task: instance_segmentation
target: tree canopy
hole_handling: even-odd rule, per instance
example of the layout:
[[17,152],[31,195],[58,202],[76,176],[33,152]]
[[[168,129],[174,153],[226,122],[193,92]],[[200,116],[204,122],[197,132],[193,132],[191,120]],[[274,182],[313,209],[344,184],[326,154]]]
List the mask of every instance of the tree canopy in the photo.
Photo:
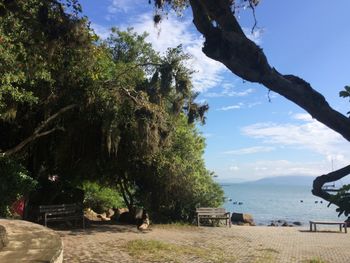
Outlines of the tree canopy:
[[[49,1],[32,0],[24,2],[8,1],[0,4],[0,31],[2,36],[0,43],[0,61],[2,65],[0,81],[0,136],[7,139],[0,141],[0,158],[12,162],[3,162],[1,174],[11,168],[12,163],[20,164],[36,182],[36,192],[42,196],[36,202],[54,203],[68,188],[77,187],[93,190],[95,186],[85,182],[96,182],[102,186],[111,187],[119,191],[130,210],[137,206],[147,207],[156,220],[190,220],[196,205],[218,206],[223,200],[223,191],[213,180],[203,161],[204,140],[197,130],[194,123],[204,123],[208,105],[195,103],[196,94],[192,92],[191,71],[185,66],[188,55],[184,53],[181,46],[171,49],[163,56],[154,51],[151,45],[145,41],[146,34],[138,35],[131,29],[124,31],[114,28],[106,41],[102,40],[92,31],[86,18],[80,15],[80,7],[77,1]],[[19,168],[10,174],[22,172]],[[171,194],[180,197],[174,199]]]

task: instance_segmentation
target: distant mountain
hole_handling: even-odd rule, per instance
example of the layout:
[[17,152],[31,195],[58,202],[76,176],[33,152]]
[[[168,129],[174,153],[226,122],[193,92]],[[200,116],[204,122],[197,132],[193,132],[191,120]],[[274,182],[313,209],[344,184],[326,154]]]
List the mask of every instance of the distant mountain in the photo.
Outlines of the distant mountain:
[[275,177],[268,177],[260,179],[256,181],[248,182],[253,184],[276,185],[305,185],[312,186],[313,181],[316,177],[308,176],[279,176]]
[[240,183],[244,183],[248,182],[247,179],[241,178],[235,178],[231,179],[218,179],[215,181],[221,185],[228,185]]

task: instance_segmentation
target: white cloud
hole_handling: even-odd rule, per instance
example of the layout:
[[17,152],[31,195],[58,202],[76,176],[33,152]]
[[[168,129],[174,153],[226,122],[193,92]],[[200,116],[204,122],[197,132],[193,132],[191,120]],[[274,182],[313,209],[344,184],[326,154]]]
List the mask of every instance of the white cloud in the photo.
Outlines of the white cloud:
[[[286,114],[290,120],[286,123],[258,123],[241,128],[243,133],[266,145],[237,149],[224,153],[238,156],[253,153],[257,155],[242,158],[238,158],[229,164],[214,168],[222,179],[228,181],[233,181],[238,178],[245,178],[245,180],[256,180],[264,177],[293,175],[314,176],[318,176],[342,168],[350,163],[349,153],[350,151],[350,145],[344,138],[335,132],[312,118],[309,114],[299,113]],[[296,161],[281,159],[275,159],[278,150],[285,152],[289,149],[300,150],[304,157],[306,152],[315,157],[319,155],[318,159],[309,160],[296,158]],[[231,167],[235,166],[240,167],[238,171],[233,172]],[[270,157],[266,157],[268,153],[276,150],[275,154]]]
[[241,103],[238,104],[229,106],[222,107],[216,110],[222,111],[226,111],[235,109],[239,109],[242,108],[243,104]]
[[329,170],[328,164],[322,165],[318,162],[294,162],[286,160],[280,159],[282,160],[261,160],[254,162],[244,164],[244,169],[248,171],[252,174],[252,177],[256,178],[260,178],[274,176],[286,176],[290,175],[317,176]]
[[242,181],[246,181],[257,180],[265,177],[284,176],[294,176],[298,175],[303,176],[311,176],[315,177],[329,172],[330,170],[329,163],[325,162],[316,162],[292,161],[281,159],[273,160],[263,159],[258,160],[246,162],[240,162],[234,161],[234,164],[230,164],[225,167],[220,167],[214,168],[216,172],[219,176],[220,180],[228,182],[233,182],[239,179]]
[[263,103],[261,102],[253,102],[251,103],[250,103],[246,106],[249,108],[256,107],[254,106],[260,105]]
[[283,124],[271,123],[258,123],[244,127],[242,130],[245,135],[262,140],[262,142],[274,145],[276,144],[282,146],[292,147],[300,149],[306,149],[322,155],[327,159],[336,159],[339,166],[347,165],[350,161],[350,159],[347,157],[350,150],[350,144],[340,135],[324,125],[313,119],[307,114],[295,114],[291,116],[295,120],[302,122],[300,123],[287,123]]
[[108,7],[108,13],[113,14],[119,13],[121,12],[125,13],[133,9],[135,9],[135,6],[138,4],[139,0],[111,0],[111,3]]
[[240,148],[242,149],[232,150],[224,152],[224,154],[241,155],[251,154],[265,152],[270,152],[276,149],[274,148],[276,147],[264,146],[253,146],[255,147]]
[[242,91],[239,91],[229,90],[224,87],[223,91],[219,93],[212,92],[208,92],[204,94],[202,94],[206,97],[243,97],[248,95],[254,92],[254,89],[250,88]]
[[123,27],[124,29],[127,27],[133,27],[136,33],[140,33],[147,32],[149,35],[146,40],[153,44],[154,49],[163,54],[169,47],[176,47],[181,44],[185,52],[190,54],[192,58],[189,62],[189,67],[195,71],[193,78],[194,89],[197,91],[204,91],[217,85],[223,81],[222,73],[227,69],[222,64],[207,57],[204,54],[201,50],[203,45],[203,38],[194,33],[196,31],[191,31],[192,22],[188,20],[184,20],[173,15],[169,15],[167,19],[163,19],[160,25],[155,26],[152,17],[152,13],[146,13],[133,18],[128,25]]
[[238,102],[240,103],[234,105],[224,106],[220,108],[217,109],[217,111],[226,111],[231,110],[242,109],[251,108],[261,104],[261,102],[255,102],[246,104],[242,102]]
[[229,83],[225,82],[221,84],[220,83],[220,88],[222,88],[223,89],[219,92],[209,92],[202,94],[206,97],[243,97],[248,95],[254,92],[255,90],[251,88],[246,89],[241,91],[238,91],[237,92],[235,83]]
[[229,169],[231,171],[238,171],[239,169],[239,167],[237,166],[230,166]]
[[109,28],[95,23],[91,23],[91,27],[98,36],[102,39],[106,39],[108,38],[110,34],[110,30]]
[[308,121],[312,121],[313,119],[311,115],[307,113],[301,113],[293,114],[291,111],[292,118],[297,119],[295,120]]

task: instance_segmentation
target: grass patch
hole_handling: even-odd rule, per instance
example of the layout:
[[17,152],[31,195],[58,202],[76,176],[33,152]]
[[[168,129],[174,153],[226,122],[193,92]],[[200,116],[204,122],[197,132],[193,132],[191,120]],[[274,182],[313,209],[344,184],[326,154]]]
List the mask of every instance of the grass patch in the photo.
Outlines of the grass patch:
[[269,253],[274,253],[278,254],[280,252],[278,250],[271,248],[268,248],[264,249],[258,249],[258,251],[261,251]]
[[276,262],[276,254],[277,254],[280,252],[275,249],[271,248],[265,248],[263,249],[257,249],[258,252],[259,250],[259,254],[255,256],[255,258],[254,263],[269,263]]
[[132,257],[137,260],[152,262],[164,262],[181,263],[187,261],[189,257],[195,259],[195,258],[203,260],[209,263],[232,263],[237,260],[233,257],[225,254],[225,252],[221,249],[216,247],[204,248],[167,243],[155,240],[142,240],[133,240],[126,243],[123,247],[128,253]]
[[188,223],[176,222],[178,223],[161,224],[157,224],[152,226],[155,228],[164,229],[177,229],[181,230],[182,229],[187,231],[188,230],[195,230],[197,231],[201,229],[198,227]]

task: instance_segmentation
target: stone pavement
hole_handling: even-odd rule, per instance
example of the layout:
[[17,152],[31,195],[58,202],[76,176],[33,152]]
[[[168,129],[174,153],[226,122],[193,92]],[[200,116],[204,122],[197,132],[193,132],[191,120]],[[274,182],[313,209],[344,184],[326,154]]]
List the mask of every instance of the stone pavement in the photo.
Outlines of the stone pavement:
[[52,230],[37,224],[21,220],[12,220],[0,219],[0,225],[4,226],[6,229],[8,240],[8,244],[0,250],[0,263],[18,263],[22,262],[33,263],[45,262],[56,263],[62,262],[62,242],[58,234]]
[[[150,262],[137,260],[129,255],[123,248],[123,244],[131,240],[141,239],[146,240],[156,240],[172,244],[176,244],[192,248],[202,248],[206,249],[219,248],[225,255],[232,255],[234,263],[266,263],[270,262],[285,263],[299,262],[336,263],[350,263],[350,234],[336,232],[336,228],[331,229],[335,231],[308,232],[308,226],[303,228],[281,227],[255,227],[235,226],[231,228],[219,227],[206,227],[154,226],[147,232],[139,232],[134,226],[112,225],[98,225],[90,227],[84,230],[59,231],[64,244],[64,262],[69,263],[81,262],[88,263],[118,262],[123,263]],[[168,262],[189,262],[193,263],[212,262],[194,257],[180,257]],[[155,263],[164,261],[151,261]]]

